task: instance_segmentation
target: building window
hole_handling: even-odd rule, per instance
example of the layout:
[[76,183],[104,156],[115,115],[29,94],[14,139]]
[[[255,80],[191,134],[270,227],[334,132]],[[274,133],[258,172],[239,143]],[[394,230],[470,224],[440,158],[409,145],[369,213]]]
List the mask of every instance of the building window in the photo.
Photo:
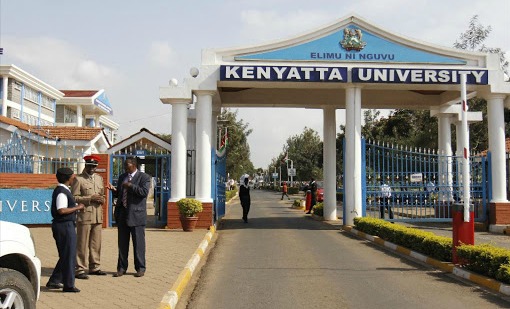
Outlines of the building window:
[[48,109],[53,111],[54,109],[54,100],[45,95],[42,95],[42,103],[41,101],[42,106]]
[[24,99],[30,100],[31,101],[35,103],[39,103],[38,100],[38,92],[35,90],[27,86],[25,86],[24,91]]

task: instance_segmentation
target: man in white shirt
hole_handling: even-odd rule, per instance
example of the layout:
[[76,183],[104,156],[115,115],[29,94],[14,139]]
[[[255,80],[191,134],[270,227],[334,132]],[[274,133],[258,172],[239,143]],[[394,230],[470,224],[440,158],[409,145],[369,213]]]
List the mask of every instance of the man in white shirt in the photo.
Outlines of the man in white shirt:
[[385,207],[388,211],[389,215],[389,219],[393,219],[394,217],[392,209],[390,205],[391,195],[391,187],[387,184],[383,182],[382,182],[380,187],[381,193],[381,199],[380,214],[380,218],[383,219],[385,218]]

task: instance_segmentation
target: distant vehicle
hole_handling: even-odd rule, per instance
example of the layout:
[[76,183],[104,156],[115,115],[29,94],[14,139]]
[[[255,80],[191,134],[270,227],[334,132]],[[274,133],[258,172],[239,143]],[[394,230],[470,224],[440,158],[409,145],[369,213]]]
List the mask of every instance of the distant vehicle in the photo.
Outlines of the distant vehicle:
[[37,300],[40,292],[41,262],[36,256],[35,247],[32,236],[28,228],[19,224],[4,221],[0,221],[0,308],[16,308],[35,309]]

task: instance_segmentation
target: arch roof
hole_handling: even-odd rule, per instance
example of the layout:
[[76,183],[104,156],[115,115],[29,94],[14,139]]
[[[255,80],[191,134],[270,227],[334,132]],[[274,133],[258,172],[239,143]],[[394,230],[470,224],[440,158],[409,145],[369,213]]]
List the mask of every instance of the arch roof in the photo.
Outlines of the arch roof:
[[190,101],[192,92],[202,90],[218,91],[214,99],[217,107],[289,107],[322,108],[326,106],[345,108],[346,88],[356,86],[362,88],[361,108],[390,108],[429,109],[445,104],[454,104],[460,100],[460,75],[466,73],[468,96],[483,96],[493,93],[510,94],[510,84],[505,82],[498,55],[460,50],[428,43],[397,34],[373,24],[353,13],[319,28],[290,38],[251,46],[203,50],[200,74],[195,78],[186,78],[183,86],[162,87],[160,94],[162,102],[169,103],[178,100]]
[[[406,37],[384,29],[368,22],[358,15],[352,14],[314,30],[283,40],[275,41],[260,45],[225,49],[211,49],[204,52],[203,64],[217,64],[251,60],[256,61],[283,62],[281,61],[302,62],[347,63],[381,63],[420,64],[465,65],[476,67],[486,67],[486,54],[466,51],[435,45]],[[363,46],[360,51],[356,48]]]

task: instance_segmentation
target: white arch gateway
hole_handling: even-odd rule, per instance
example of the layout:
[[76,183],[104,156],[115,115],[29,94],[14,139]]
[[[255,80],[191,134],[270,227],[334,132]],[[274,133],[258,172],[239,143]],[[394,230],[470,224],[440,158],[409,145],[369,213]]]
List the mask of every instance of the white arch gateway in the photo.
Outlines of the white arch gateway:
[[[211,191],[211,155],[216,137],[216,119],[222,107],[294,107],[323,109],[324,129],[324,215],[326,220],[336,220],[336,154],[335,150],[336,128],[335,109],[346,109],[346,162],[345,179],[354,180],[345,182],[345,209],[344,224],[352,224],[354,218],[361,215],[362,200],[361,181],[361,108],[382,109],[386,108],[429,109],[439,122],[439,150],[451,155],[451,124],[460,125],[461,99],[460,74],[467,74],[467,97],[484,97],[488,101],[489,149],[492,154],[492,186],[491,215],[493,228],[510,223],[510,215],[503,214],[510,206],[507,200],[505,151],[504,106],[510,106],[510,83],[505,82],[498,55],[465,51],[433,45],[396,35],[372,24],[356,15],[350,15],[321,28],[296,37],[263,45],[229,49],[212,49],[202,51],[202,65],[181,85],[173,84],[160,88],[160,98],[163,103],[172,105],[172,160],[171,197],[169,201],[169,215],[176,201],[186,196],[186,149],[196,144],[196,198],[207,205],[212,204]],[[188,135],[188,107],[195,95],[196,132]],[[471,121],[481,120],[481,113],[472,113],[468,116]]]

